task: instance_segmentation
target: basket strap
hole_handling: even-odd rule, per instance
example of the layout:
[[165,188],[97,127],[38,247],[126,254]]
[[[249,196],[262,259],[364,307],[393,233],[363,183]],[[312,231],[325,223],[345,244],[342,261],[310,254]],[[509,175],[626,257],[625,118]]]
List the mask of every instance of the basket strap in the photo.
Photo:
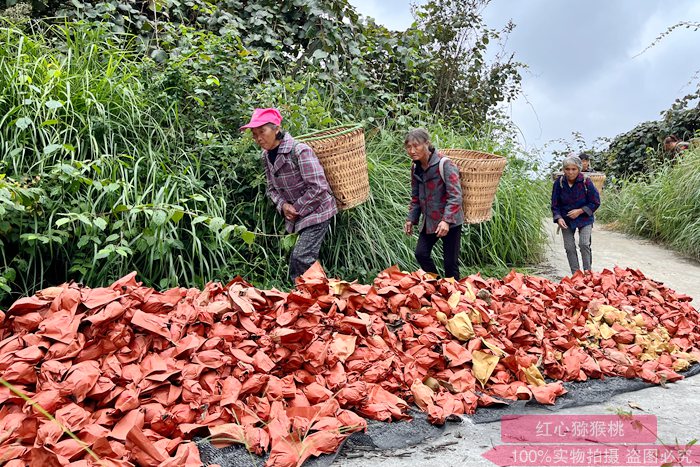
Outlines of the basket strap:
[[444,167],[445,163],[449,160],[446,156],[444,156],[440,159],[438,167],[440,176],[443,182],[445,184]]
[[[297,151],[297,146],[301,143],[296,141],[293,145],[292,150],[290,154],[290,156],[294,165],[300,170]],[[335,195],[330,187],[330,183],[329,185],[329,189],[327,190],[330,195],[336,200],[336,203],[339,203],[340,201]],[[328,185],[328,182],[327,178],[326,176],[326,181]],[[324,178],[325,176],[325,169],[324,171]]]

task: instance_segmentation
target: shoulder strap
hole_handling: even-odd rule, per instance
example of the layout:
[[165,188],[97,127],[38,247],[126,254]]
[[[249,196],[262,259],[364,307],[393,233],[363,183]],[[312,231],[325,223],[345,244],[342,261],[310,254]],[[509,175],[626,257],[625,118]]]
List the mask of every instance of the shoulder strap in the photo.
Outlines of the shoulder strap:
[[292,149],[290,153],[290,159],[292,163],[295,167],[299,166],[298,160],[297,147],[299,143],[295,141],[293,145]]
[[444,184],[445,183],[444,168],[445,163],[449,160],[446,156],[442,156],[439,162],[439,166],[438,167],[440,176]]
[[[297,146],[302,143],[294,141],[295,142],[290,153],[290,159],[293,165],[297,168],[299,168],[299,162],[297,150]],[[330,183],[329,185],[328,193],[332,196],[334,200],[338,201],[338,199],[330,188]],[[322,165],[321,167],[323,170],[325,177],[325,170]]]

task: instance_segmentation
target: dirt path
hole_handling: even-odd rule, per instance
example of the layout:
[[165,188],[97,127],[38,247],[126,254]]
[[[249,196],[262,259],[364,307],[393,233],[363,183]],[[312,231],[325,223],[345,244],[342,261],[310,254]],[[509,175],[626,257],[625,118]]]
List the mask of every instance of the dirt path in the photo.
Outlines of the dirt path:
[[[354,452],[340,455],[335,464],[350,467],[417,467],[495,466],[481,455],[494,446],[502,445],[500,423],[475,424],[466,416],[461,424],[448,426],[441,438],[429,440],[419,445],[399,450],[376,452]],[[669,444],[679,443],[684,444],[700,436],[697,415],[700,411],[700,375],[664,387],[653,387],[634,392],[623,393],[594,405],[558,410],[557,414],[574,416],[586,414],[593,415],[611,415],[618,409],[632,411],[638,415],[653,415],[657,417],[659,438]],[[695,297],[694,304],[697,308],[700,301],[700,264],[683,258],[671,251],[647,241],[607,230],[596,225],[593,235],[593,270],[611,268],[615,265],[639,269],[649,278],[663,282],[676,291]],[[541,275],[558,280],[569,273],[561,235],[556,235],[553,224],[548,223],[550,241]],[[545,406],[525,407],[524,414],[553,414]],[[630,408],[639,406],[640,410]]]

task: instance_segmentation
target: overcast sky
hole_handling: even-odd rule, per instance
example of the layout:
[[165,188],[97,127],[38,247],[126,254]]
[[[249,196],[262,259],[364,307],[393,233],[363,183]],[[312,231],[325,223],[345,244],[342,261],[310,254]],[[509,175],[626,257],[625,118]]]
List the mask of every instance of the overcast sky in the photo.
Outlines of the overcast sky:
[[[654,47],[639,55],[666,28],[681,21],[700,21],[700,0],[493,0],[483,13],[489,27],[501,29],[511,18],[516,25],[506,47],[530,68],[523,75],[523,96],[508,110],[523,134],[521,141],[526,147],[541,147],[548,141],[561,138],[569,140],[573,131],[580,131],[589,143],[598,137],[613,137],[644,121],[658,119],[660,112],[669,108],[675,99],[685,95],[694,89],[689,83],[700,69],[700,31],[677,30]],[[402,30],[411,25],[410,0],[350,0],[360,14],[373,17],[390,29]]]

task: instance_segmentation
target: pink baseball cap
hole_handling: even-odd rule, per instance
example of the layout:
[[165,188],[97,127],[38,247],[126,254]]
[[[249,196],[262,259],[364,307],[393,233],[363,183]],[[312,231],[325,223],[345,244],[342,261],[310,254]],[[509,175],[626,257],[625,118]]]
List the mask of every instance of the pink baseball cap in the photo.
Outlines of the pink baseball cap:
[[249,123],[240,127],[240,131],[250,128],[256,128],[264,125],[268,123],[271,123],[277,126],[281,125],[282,117],[279,111],[274,108],[263,108],[265,109],[256,108],[253,112]]

